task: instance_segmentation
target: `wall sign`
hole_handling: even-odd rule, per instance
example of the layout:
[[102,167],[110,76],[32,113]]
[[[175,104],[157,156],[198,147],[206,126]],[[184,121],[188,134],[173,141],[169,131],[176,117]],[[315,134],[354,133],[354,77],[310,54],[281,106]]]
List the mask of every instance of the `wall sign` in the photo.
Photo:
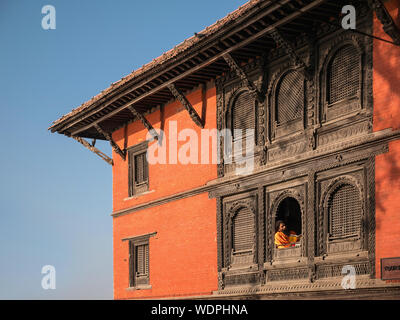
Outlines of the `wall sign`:
[[396,257],[394,258],[382,258],[381,261],[381,279],[384,280],[400,280],[400,257]]

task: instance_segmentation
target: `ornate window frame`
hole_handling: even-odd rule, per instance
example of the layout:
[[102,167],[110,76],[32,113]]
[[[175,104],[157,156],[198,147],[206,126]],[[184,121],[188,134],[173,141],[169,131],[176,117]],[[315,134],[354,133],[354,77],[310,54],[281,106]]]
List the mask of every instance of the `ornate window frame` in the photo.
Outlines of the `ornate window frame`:
[[[258,234],[257,227],[258,223],[257,208],[257,202],[256,195],[248,195],[247,197],[225,203],[223,232],[224,232],[223,244],[224,248],[224,265],[227,270],[239,268],[240,269],[249,269],[257,267],[258,261]],[[253,258],[252,263],[233,265],[234,254],[232,246],[233,234],[232,236],[233,220],[239,209],[246,207],[252,212],[254,221],[254,239],[252,252]]]
[[[251,94],[250,90],[246,87],[235,89],[229,98],[228,102],[224,111],[224,122],[223,127],[230,130],[232,142],[235,142],[234,135],[234,129],[232,125],[233,115],[232,111],[235,103],[240,95],[247,93],[249,93],[253,101],[254,105],[254,110],[255,124],[253,140],[254,140],[254,148],[256,148],[258,144],[257,138],[258,134],[258,102],[256,98]],[[237,153],[234,151],[233,155],[230,151],[230,147],[224,143],[224,150],[226,155],[233,160]],[[247,140],[247,134],[246,137],[242,131],[242,141],[245,137]],[[247,148],[247,141],[246,146]]]
[[[329,183],[321,197],[319,205],[319,212],[324,216],[321,222],[323,225],[322,231],[323,235],[319,237],[320,241],[320,254],[341,254],[353,251],[364,251],[367,249],[365,244],[366,240],[366,222],[365,191],[362,182],[353,175],[345,174],[330,180]],[[342,185],[346,185],[347,184],[352,185],[358,190],[361,204],[361,228],[359,236],[347,239],[329,240],[329,201],[333,193]]]
[[[286,136],[305,129],[305,118],[307,102],[307,81],[303,74],[304,69],[294,66],[290,66],[286,65],[276,72],[274,74],[271,79],[270,85],[268,89],[267,96],[269,102],[271,118],[270,122],[271,138],[272,141]],[[303,105],[302,114],[300,119],[296,119],[286,123],[280,124],[277,121],[277,114],[278,100],[277,98],[279,85],[285,77],[285,76],[291,72],[296,72],[303,76],[303,101]]]
[[[320,98],[320,119],[321,123],[328,123],[333,120],[337,121],[341,118],[346,118],[358,113],[365,108],[366,101],[365,96],[365,92],[368,88],[367,77],[367,67],[366,46],[362,40],[356,35],[349,36],[347,35],[341,35],[331,42],[330,46],[320,53],[320,62],[318,76],[319,76]],[[356,95],[334,103],[329,105],[328,98],[328,69],[332,60],[340,50],[349,45],[353,46],[359,54],[359,69],[360,73],[359,86]]]
[[[286,189],[282,191],[272,192],[276,194],[272,199],[269,211],[270,212],[269,217],[271,221],[270,230],[267,230],[267,234],[266,237],[271,239],[272,249],[272,260],[275,261],[297,258],[297,259],[305,256],[306,249],[307,243],[306,241],[307,237],[307,233],[305,220],[306,220],[305,198],[304,194],[301,189],[304,188],[304,185],[300,185],[302,186]],[[274,239],[277,214],[279,206],[283,200],[290,197],[293,198],[298,202],[300,208],[301,216],[301,221],[302,235],[299,247],[289,248],[278,250],[275,247]]]

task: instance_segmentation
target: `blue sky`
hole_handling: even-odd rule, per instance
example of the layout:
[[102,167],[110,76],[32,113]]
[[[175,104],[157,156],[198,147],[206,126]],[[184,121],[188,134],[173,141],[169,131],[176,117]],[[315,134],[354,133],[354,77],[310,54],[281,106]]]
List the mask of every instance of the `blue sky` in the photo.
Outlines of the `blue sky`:
[[[114,1],[86,0],[0,0],[0,135],[2,139],[0,174],[0,299],[113,299],[112,224],[112,170],[108,164],[70,138],[46,131],[52,121],[89,99],[111,84],[227,14],[246,2],[245,0],[208,0],[198,1],[168,0],[118,0]],[[42,30],[41,23],[43,16],[41,10],[44,5],[53,5],[56,10],[56,30]],[[56,270],[56,290],[44,290],[41,286],[43,265],[53,265]],[[111,155],[109,144],[97,142],[97,146]]]

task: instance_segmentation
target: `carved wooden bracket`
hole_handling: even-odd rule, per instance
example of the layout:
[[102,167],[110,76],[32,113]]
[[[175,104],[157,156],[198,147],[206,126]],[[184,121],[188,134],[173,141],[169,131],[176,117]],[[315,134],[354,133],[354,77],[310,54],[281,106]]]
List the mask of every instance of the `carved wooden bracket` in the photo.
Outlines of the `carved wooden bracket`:
[[111,165],[113,165],[113,160],[105,154],[95,147],[94,148],[94,143],[91,144],[89,143],[84,139],[80,137],[75,136],[71,136],[72,138],[80,143],[85,147],[96,154],[100,157],[105,161]]
[[110,144],[115,152],[120,155],[123,160],[127,159],[126,158],[126,152],[121,150],[120,148],[115,142],[112,138],[110,134],[104,131],[99,125],[95,123],[94,126],[98,132],[104,136],[110,143]]
[[195,123],[197,125],[202,128],[204,128],[204,124],[202,120],[196,111],[190,103],[182,93],[178,90],[174,84],[170,84],[169,86],[168,84],[168,88],[176,99],[181,102],[181,103],[185,108],[188,112],[190,116]]
[[223,55],[224,59],[229,66],[231,70],[235,72],[240,79],[244,82],[246,86],[259,102],[263,102],[264,98],[252,81],[250,81],[246,74],[243,70],[236,62],[232,56],[228,53],[227,53]]
[[382,1],[383,0],[369,0],[369,4],[372,9],[375,10],[377,17],[382,24],[383,26],[383,30],[391,37],[393,41],[396,45],[400,46],[400,31],[398,27],[396,25],[393,19],[387,10]]
[[139,112],[132,106],[128,106],[127,109],[136,117],[141,121],[144,126],[156,140],[159,140],[159,137],[157,133],[148,120]]
[[282,47],[289,56],[292,63],[295,66],[303,69],[305,77],[308,79],[312,78],[311,71],[310,73],[309,67],[297,54],[291,43],[290,43],[283,38],[276,28],[274,28],[268,33],[271,37],[279,47]]

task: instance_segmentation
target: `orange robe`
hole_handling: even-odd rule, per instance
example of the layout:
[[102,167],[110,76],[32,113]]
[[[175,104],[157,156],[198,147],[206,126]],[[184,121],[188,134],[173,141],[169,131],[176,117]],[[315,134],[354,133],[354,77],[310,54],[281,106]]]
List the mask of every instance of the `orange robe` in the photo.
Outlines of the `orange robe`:
[[282,232],[278,232],[280,231],[276,232],[274,239],[275,241],[275,246],[276,244],[278,248],[286,248],[291,246],[288,236]]

